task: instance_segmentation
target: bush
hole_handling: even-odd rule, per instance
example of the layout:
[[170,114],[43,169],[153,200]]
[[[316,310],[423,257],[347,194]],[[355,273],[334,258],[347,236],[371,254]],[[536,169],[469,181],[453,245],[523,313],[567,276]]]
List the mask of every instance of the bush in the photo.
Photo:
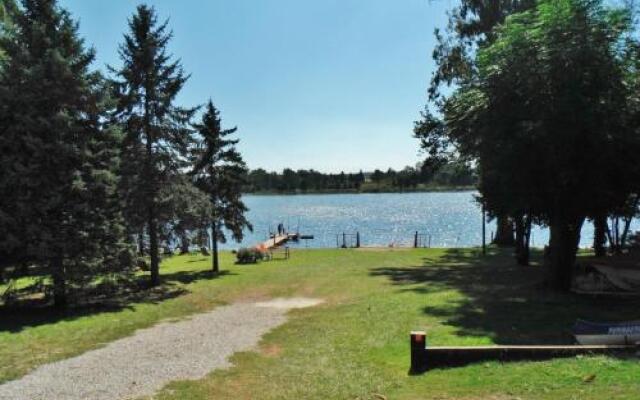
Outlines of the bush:
[[253,248],[242,248],[237,251],[236,256],[238,264],[254,264],[263,259],[263,253],[258,250],[259,249]]

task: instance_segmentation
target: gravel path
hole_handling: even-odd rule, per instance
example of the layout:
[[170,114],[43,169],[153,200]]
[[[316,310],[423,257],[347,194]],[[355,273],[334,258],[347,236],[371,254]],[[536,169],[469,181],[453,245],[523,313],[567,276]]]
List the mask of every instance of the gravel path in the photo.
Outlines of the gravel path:
[[215,369],[231,367],[228,357],[235,353],[255,348],[262,335],[286,321],[286,313],[289,309],[312,306],[322,302],[314,299],[293,298],[257,303],[238,303],[217,308],[210,312],[197,315],[188,320],[172,323],[161,323],[150,328],[139,330],[132,336],[115,341],[102,348],[90,351],[76,357],[41,366],[22,378],[0,385],[0,400],[35,400],[46,399],[69,400],[120,400],[152,395],[171,381],[202,378]]

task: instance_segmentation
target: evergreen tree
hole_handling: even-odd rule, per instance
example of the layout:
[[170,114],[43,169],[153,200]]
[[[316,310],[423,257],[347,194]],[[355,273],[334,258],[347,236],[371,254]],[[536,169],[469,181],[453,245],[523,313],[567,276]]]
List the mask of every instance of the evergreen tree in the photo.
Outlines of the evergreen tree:
[[22,8],[12,10],[10,17],[14,24],[12,34],[1,39],[1,46],[8,58],[0,72],[0,152],[3,156],[0,167],[0,252],[17,262],[34,262],[47,269],[52,278],[55,306],[67,305],[69,289],[94,281],[97,275],[124,271],[130,265],[128,246],[124,239],[115,191],[118,156],[117,147],[120,139],[118,131],[105,125],[105,92],[101,75],[89,70],[95,53],[86,49],[77,32],[77,25],[67,11],[57,6],[55,0],[22,0]]
[[[167,237],[173,241],[178,240],[180,244],[180,253],[183,254],[187,253],[191,244],[206,231],[210,224],[211,208],[211,203],[209,200],[209,196],[195,186],[189,176],[181,173],[172,178],[172,182],[161,189],[161,197],[165,199],[166,207],[162,210],[164,214],[164,219],[171,222],[166,226],[169,230]],[[203,247],[207,247],[205,243],[198,243]]]
[[202,138],[194,150],[195,164],[193,172],[197,186],[209,196],[212,206],[211,221],[213,252],[213,270],[216,274],[219,270],[217,242],[226,242],[226,238],[223,228],[231,232],[233,239],[241,242],[244,228],[253,229],[245,215],[247,208],[241,199],[241,190],[246,181],[248,170],[240,154],[235,146],[240,140],[227,138],[236,132],[237,128],[222,130],[219,113],[210,100],[200,122],[194,126]]
[[[11,27],[11,21],[10,17],[12,10],[15,10],[15,5],[12,0],[0,0],[0,38],[5,37],[10,34],[9,31]],[[15,260],[11,260],[9,254],[3,252],[0,245],[0,283],[4,282],[4,276],[3,272],[6,266],[10,265]],[[2,47],[0,47],[0,69],[3,68],[3,64],[6,59],[4,51]],[[0,221],[4,220],[6,222],[10,216],[4,214],[0,208]]]
[[143,225],[149,238],[151,285],[159,285],[159,241],[160,227],[169,222],[162,219],[160,189],[171,183],[170,177],[186,166],[185,156],[191,141],[191,132],[187,126],[195,110],[178,107],[174,104],[176,97],[188,79],[183,70],[179,60],[172,60],[167,53],[167,46],[172,36],[167,27],[167,22],[159,23],[154,9],[141,4],[129,22],[129,31],[124,37],[124,43],[120,46],[119,54],[123,64],[120,70],[111,69],[117,76],[113,82],[118,103],[117,117],[126,135],[123,146],[123,158],[121,191],[125,200],[126,216],[130,222],[129,231],[141,234]]

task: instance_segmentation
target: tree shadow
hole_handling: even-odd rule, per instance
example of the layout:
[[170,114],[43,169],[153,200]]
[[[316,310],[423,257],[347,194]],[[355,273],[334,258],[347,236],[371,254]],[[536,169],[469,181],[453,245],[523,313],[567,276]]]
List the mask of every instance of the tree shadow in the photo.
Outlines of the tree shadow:
[[199,271],[179,271],[172,273],[165,274],[162,276],[163,282],[170,284],[180,283],[183,284],[188,284],[192,283],[196,281],[205,280],[209,280],[218,279],[226,276],[237,275],[227,270],[223,270],[215,273],[211,270],[201,270]]
[[138,276],[116,287],[95,287],[74,293],[74,300],[73,305],[61,310],[54,308],[48,297],[25,299],[8,306],[0,306],[0,332],[8,332],[17,333],[26,328],[66,321],[71,321],[83,317],[105,313],[127,310],[135,310],[135,304],[156,304],[185,295],[191,292],[184,286],[197,281],[218,279],[233,274],[228,271],[221,271],[216,274],[209,270],[179,271],[161,275],[162,285],[150,288],[148,276]]
[[454,289],[462,295],[444,304],[441,299],[436,299],[422,309],[425,314],[441,319],[447,325],[455,327],[457,336],[490,337],[497,344],[574,344],[571,328],[577,318],[609,321],[636,319],[640,299],[614,299],[585,297],[570,293],[561,293],[548,290],[542,285],[544,272],[540,264],[543,255],[539,252],[532,253],[532,266],[526,267],[516,265],[508,249],[493,249],[485,258],[476,250],[449,249],[441,258],[424,258],[423,265],[403,268],[379,268],[372,271],[371,275],[388,277],[393,284],[404,290],[416,292],[427,296]]
[[204,258],[192,259],[189,260],[185,262],[189,263],[204,262],[211,260],[209,259],[211,258],[206,257],[202,257]]

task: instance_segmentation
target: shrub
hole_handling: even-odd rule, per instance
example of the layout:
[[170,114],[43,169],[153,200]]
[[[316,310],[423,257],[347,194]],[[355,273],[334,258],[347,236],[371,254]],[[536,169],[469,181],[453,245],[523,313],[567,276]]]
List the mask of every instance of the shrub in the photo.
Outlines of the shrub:
[[263,259],[263,254],[258,249],[254,248],[242,248],[237,251],[236,256],[238,264],[254,264]]

